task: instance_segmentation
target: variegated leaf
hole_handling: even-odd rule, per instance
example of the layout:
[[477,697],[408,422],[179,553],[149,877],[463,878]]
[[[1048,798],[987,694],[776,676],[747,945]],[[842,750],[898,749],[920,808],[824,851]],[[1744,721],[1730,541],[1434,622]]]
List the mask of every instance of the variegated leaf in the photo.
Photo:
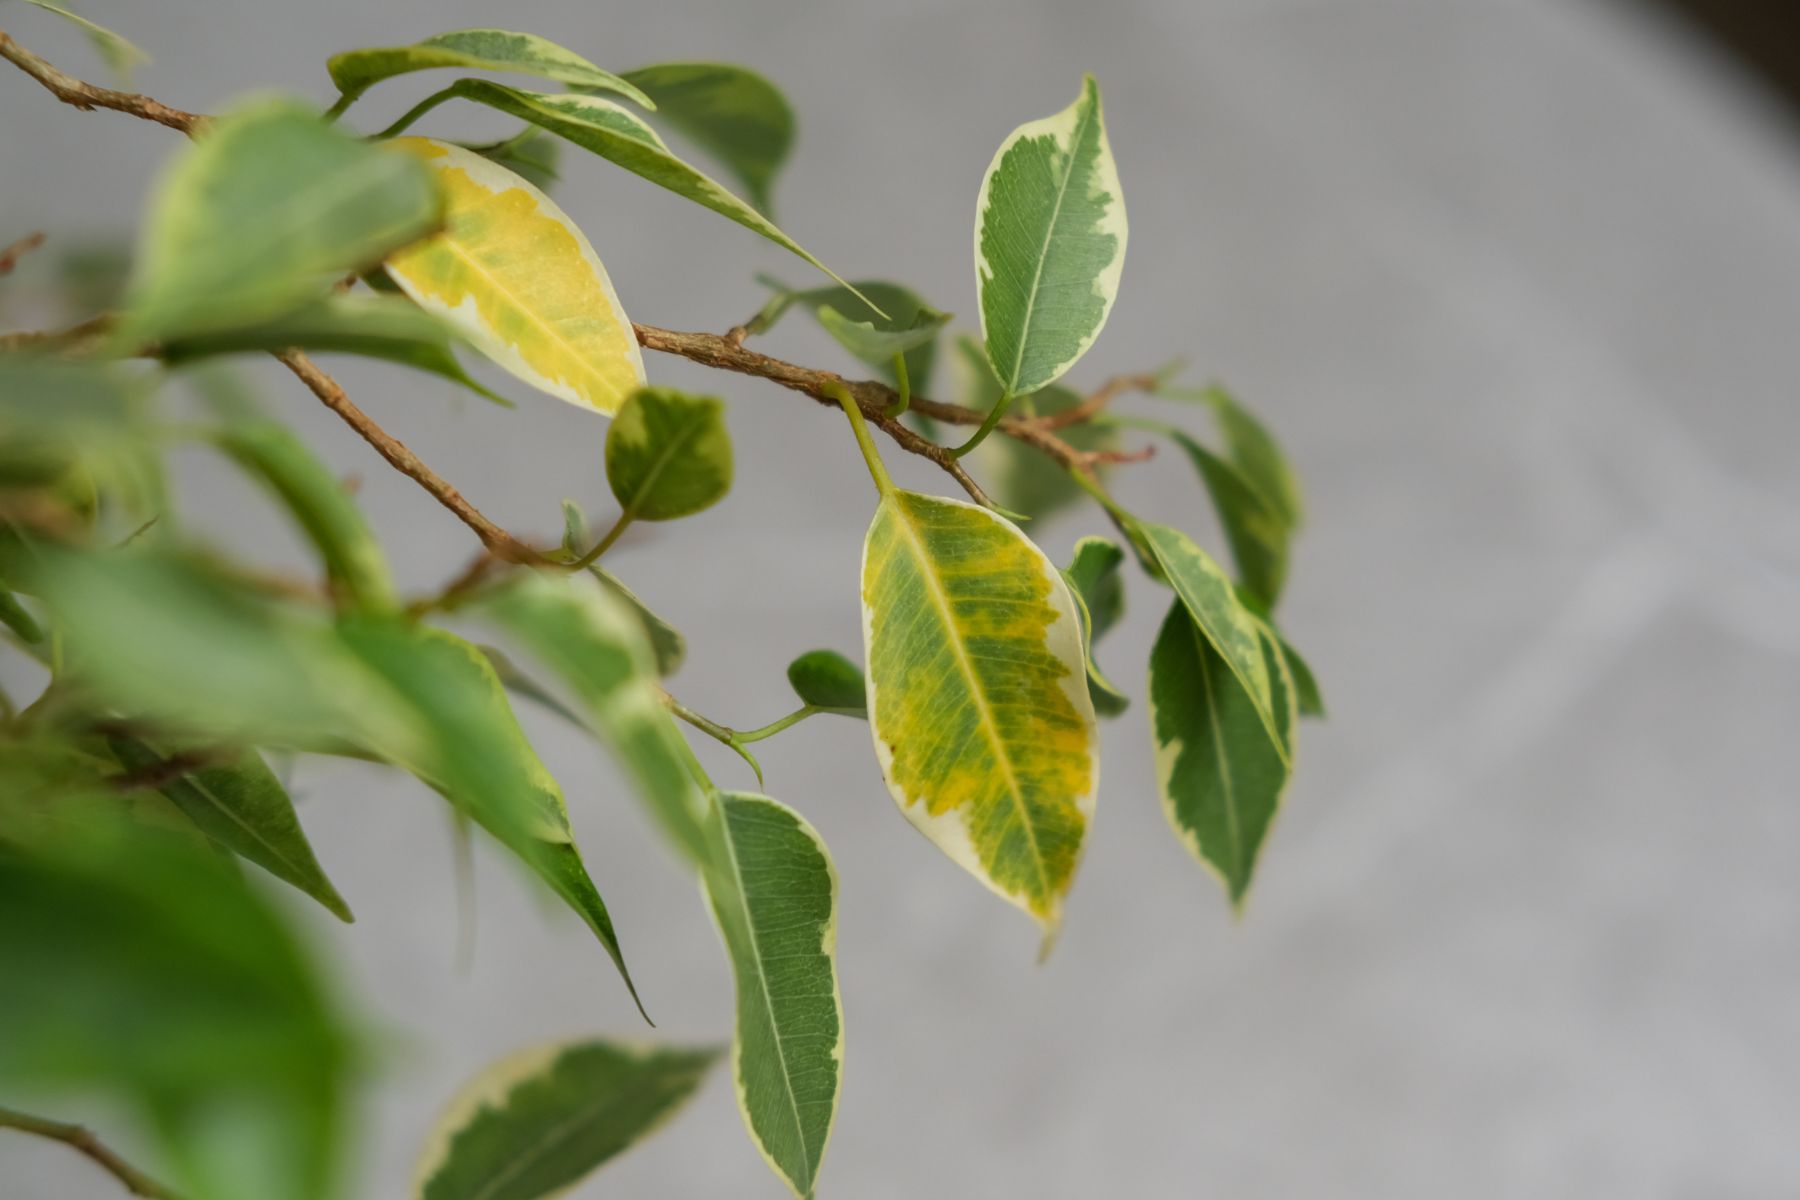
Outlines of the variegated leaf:
[[740,1108],[751,1138],[769,1164],[803,1200],[812,1196],[836,1112],[842,1072],[843,1016],[835,966],[837,877],[823,842],[804,818],[765,796],[729,792],[714,796],[714,851],[702,877],[735,974],[737,1002],[732,1061]]
[[502,166],[459,146],[423,138],[404,138],[393,144],[426,160],[447,193],[449,210],[446,230],[387,258],[386,273],[418,304],[443,318],[498,365],[532,386],[581,407],[611,415],[645,381],[641,351],[603,265],[583,233],[543,192]]
[[559,1195],[594,1170],[661,1127],[693,1095],[719,1054],[714,1049],[685,1049],[598,1040],[542,1046],[515,1053],[489,1066],[461,1090],[438,1122],[415,1170],[415,1200],[532,1200]]
[[652,110],[657,106],[639,88],[560,45],[535,35],[491,28],[479,28],[446,32],[407,46],[356,49],[333,55],[326,64],[332,78],[345,97],[340,106],[382,80],[419,70],[451,68],[489,70],[531,75],[572,85],[609,90],[628,97]]
[[1033,392],[1059,379],[1096,340],[1116,297],[1127,243],[1127,223],[1121,187],[1105,129],[1099,87],[1090,75],[1075,102],[1059,114],[1020,126],[1004,141],[991,164],[979,194],[975,239],[975,256],[983,335],[989,360],[1006,396]]
[[794,138],[794,115],[784,95],[765,77],[739,65],[715,62],[671,62],[644,67],[625,73],[624,77],[656,101],[658,116],[712,154],[742,182],[759,211],[771,213],[771,192],[774,179],[787,157]]
[[906,817],[957,863],[1054,933],[1094,808],[1098,768],[1094,710],[1088,692],[1079,616],[1066,582],[1039,549],[1005,518],[970,504],[894,490],[883,498],[865,541],[862,583],[869,708],[876,752],[890,791]]
[[1239,598],[1219,565],[1178,529],[1139,520],[1130,527],[1174,589],[1196,625],[1214,647],[1247,697],[1279,755],[1286,757],[1286,739],[1279,729],[1274,700],[1275,684],[1270,675],[1261,643],[1260,623]]
[[1265,836],[1278,810],[1290,773],[1294,688],[1273,633],[1257,629],[1257,645],[1270,680],[1277,731],[1287,747],[1285,754],[1272,742],[1258,712],[1230,666],[1179,599],[1171,607],[1151,654],[1149,678],[1151,717],[1159,789],[1169,824],[1195,857],[1218,875],[1234,907],[1241,910]]

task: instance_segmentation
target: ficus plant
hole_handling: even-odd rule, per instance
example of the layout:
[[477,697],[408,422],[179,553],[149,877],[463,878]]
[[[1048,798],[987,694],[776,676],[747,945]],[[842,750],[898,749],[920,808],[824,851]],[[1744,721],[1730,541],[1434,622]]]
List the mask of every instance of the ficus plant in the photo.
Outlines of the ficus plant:
[[[522,732],[517,706],[546,704],[594,735],[668,841],[670,867],[698,879],[736,980],[730,1047],[662,1044],[627,1026],[505,1058],[449,1104],[417,1167],[422,1200],[522,1200],[559,1193],[664,1122],[715,1070],[730,1076],[750,1141],[799,1197],[817,1193],[842,1084],[847,1028],[835,963],[837,881],[830,851],[802,814],[764,792],[754,745],[825,714],[836,737],[866,725],[873,769],[842,790],[869,795],[877,770],[901,816],[984,887],[1031,918],[1048,954],[1077,874],[1100,789],[1097,720],[1140,711],[1170,828],[1239,907],[1293,768],[1298,717],[1322,712],[1317,685],[1275,620],[1302,499],[1276,440],[1228,391],[1179,384],[1175,369],[1123,374],[1085,390],[1067,382],[1100,337],[1123,276],[1128,220],[1096,80],[1074,81],[1072,102],[1005,135],[977,188],[973,282],[917,281],[973,303],[979,331],[953,333],[953,317],[907,285],[839,277],[769,215],[795,121],[778,87],[745,66],[685,61],[614,72],[534,35],[481,28],[334,55],[324,66],[336,98],[260,97],[210,117],[74,78],[0,31],[0,55],[65,105],[124,113],[177,131],[117,302],[72,327],[0,337],[0,612],[15,691],[0,708],[0,1085],[16,1095],[94,1097],[137,1119],[159,1159],[146,1171],[76,1126],[5,1108],[0,1125],[69,1141],[138,1195],[211,1200],[311,1200],[341,1194],[342,1144],[367,1047],[270,889],[284,883],[348,923],[352,909],[310,847],[284,782],[295,755],[347,756],[411,774],[584,921],[641,1012],[628,946],[580,852],[561,791]],[[757,728],[728,725],[676,699],[685,640],[606,558],[629,525],[680,520],[720,501],[736,469],[726,401],[657,386],[645,350],[719,369],[721,393],[772,383],[826,407],[872,480],[861,563],[862,647],[790,647],[794,711]],[[314,358],[360,355],[435,374],[515,410],[522,439],[547,396],[587,411],[617,515],[593,527],[574,503],[544,513],[542,535],[505,530],[364,413]],[[743,227],[801,263],[746,288],[745,323],[717,335],[633,323],[594,243],[551,196],[560,156],[591,154]],[[429,594],[403,595],[343,472],[368,463],[324,464],[279,419],[221,381],[220,359],[271,354],[374,450],[469,527],[474,557]],[[318,572],[281,576],[212,547],[171,508],[164,460],[198,445],[241,469],[304,534]],[[1108,490],[1109,474],[1150,457],[1148,435],[1173,445],[1213,504],[1230,571],[1180,529],[1129,511]],[[1124,609],[1127,575],[1165,614],[1135,703],[1094,653]],[[1060,507],[1093,502],[1116,530],[1053,562],[1029,532]],[[786,362],[758,348],[801,314],[836,339],[848,374]],[[443,126],[482,107],[506,115],[518,131],[495,142],[413,135],[427,111]],[[428,69],[451,81],[402,113],[373,119],[389,79]],[[943,471],[947,496],[900,489],[883,454],[919,455]],[[748,761],[738,789],[709,775],[686,739],[721,741]],[[80,22],[115,67],[138,57],[129,43],[45,0],[31,2]],[[157,404],[172,379],[212,401],[177,420]],[[0,255],[0,274],[43,239],[33,235]]]

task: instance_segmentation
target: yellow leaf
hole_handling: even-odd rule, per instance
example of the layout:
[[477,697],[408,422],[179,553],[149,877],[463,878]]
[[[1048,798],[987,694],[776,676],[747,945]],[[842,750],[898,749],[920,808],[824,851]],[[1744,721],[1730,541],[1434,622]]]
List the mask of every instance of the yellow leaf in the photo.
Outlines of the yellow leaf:
[[543,192],[509,170],[461,147],[425,138],[401,138],[391,144],[424,158],[436,173],[449,199],[446,230],[393,255],[385,263],[389,275],[417,304],[449,321],[480,351],[514,376],[549,394],[588,409],[612,415],[645,380],[640,348],[602,263],[581,231]]
[[910,822],[989,888],[1035,917],[1049,934],[1054,933],[1092,815],[1098,775],[1095,717],[1085,681],[1085,657],[1073,598],[1059,571],[1013,524],[990,512],[961,502],[895,490],[884,497],[864,542],[863,589],[869,708],[876,751],[891,793]]

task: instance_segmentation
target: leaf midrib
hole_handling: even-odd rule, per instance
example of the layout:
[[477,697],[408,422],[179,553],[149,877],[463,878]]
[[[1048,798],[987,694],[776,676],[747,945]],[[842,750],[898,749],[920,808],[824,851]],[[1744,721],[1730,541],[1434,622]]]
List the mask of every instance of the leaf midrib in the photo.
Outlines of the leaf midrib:
[[[908,515],[898,513],[897,518],[926,585],[927,592],[944,626],[953,655],[968,685],[981,719],[981,724],[1000,764],[1021,825],[1030,843],[1041,895],[1047,908],[1052,894],[1040,844],[1004,742],[1000,736],[985,689],[955,631],[957,627],[948,601],[922,542],[916,535]],[[899,502],[889,499],[888,503],[899,509]]]
[[[605,378],[581,353],[578,347],[566,337],[553,325],[547,322],[528,306],[522,303],[516,293],[502,284],[479,260],[475,258],[447,233],[443,238],[443,245],[451,253],[462,260],[474,271],[487,280],[494,290],[507,299],[517,311],[524,313],[529,320],[565,349],[593,380],[605,383]],[[535,372],[539,368],[532,363],[532,368]]]
[[793,1089],[785,1048],[776,1016],[776,1009],[754,920],[751,912],[728,816],[725,810],[725,799],[715,796],[715,811],[720,824],[734,891],[744,923],[754,961],[758,983],[767,1010],[784,1088],[788,1099],[797,1137],[804,1157],[806,1174],[803,1187],[799,1189],[803,1195],[811,1195],[813,1176],[813,1154],[800,1113],[798,1098]]
[[[1017,389],[1019,373],[1028,341],[1035,302],[1040,289],[1042,274],[1069,185],[1075,172],[1078,148],[1092,119],[1096,106],[1090,104],[1086,112],[1079,121],[1071,138],[1067,164],[1051,213],[1037,260],[1021,326],[1018,347],[1006,387],[1009,395]],[[1085,88],[1083,98],[1087,99]]]
[[646,475],[641,486],[635,490],[629,503],[623,506],[625,512],[635,518],[645,498],[651,491],[663,472],[683,448],[703,431],[706,423],[704,417],[687,422],[666,445],[666,451],[657,458]]
[[1231,886],[1234,892],[1241,886],[1243,875],[1243,853],[1241,827],[1235,791],[1229,768],[1229,758],[1224,739],[1221,720],[1207,663],[1208,646],[1201,631],[1190,618],[1187,623],[1190,634],[1194,639],[1200,678],[1205,698],[1209,728],[1214,743],[1216,759],[1226,813],[1227,834],[1230,848]]

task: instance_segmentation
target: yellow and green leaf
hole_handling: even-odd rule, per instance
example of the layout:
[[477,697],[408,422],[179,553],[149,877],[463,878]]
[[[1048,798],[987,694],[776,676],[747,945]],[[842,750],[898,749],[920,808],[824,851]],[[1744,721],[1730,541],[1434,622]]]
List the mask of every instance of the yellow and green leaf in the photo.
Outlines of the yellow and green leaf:
[[578,406],[611,415],[644,381],[641,351],[603,265],[583,233],[543,192],[502,166],[461,147],[429,139],[404,138],[393,144],[427,161],[449,199],[445,231],[388,257],[386,272],[415,302],[446,320],[485,355],[524,382]]
[[1074,874],[1095,803],[1098,763],[1094,712],[1088,691],[1079,615],[1065,580],[1038,548],[1004,517],[966,503],[895,490],[884,495],[865,542],[862,586],[869,705],[876,752],[890,791],[907,818],[956,862],[1053,933]]

